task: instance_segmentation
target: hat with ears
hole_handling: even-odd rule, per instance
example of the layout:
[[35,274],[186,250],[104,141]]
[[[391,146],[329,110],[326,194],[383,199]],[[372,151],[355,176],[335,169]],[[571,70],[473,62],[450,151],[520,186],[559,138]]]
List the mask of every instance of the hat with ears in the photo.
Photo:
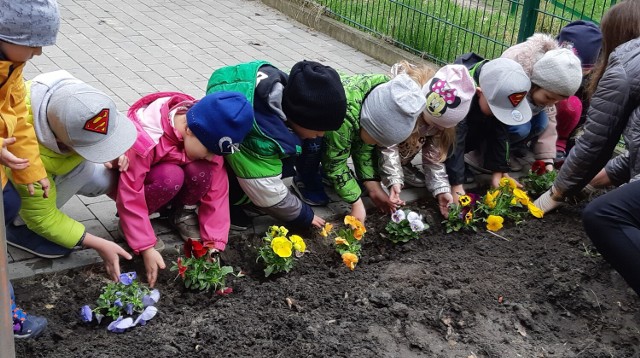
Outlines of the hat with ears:
[[595,64],[600,52],[602,44],[602,33],[598,26],[593,23],[588,21],[578,20],[570,23],[561,29],[557,39],[561,47],[571,49],[581,61],[582,68],[590,68]]
[[137,134],[134,124],[125,116],[118,111],[115,104],[111,98],[99,90],[85,83],[73,83],[59,87],[51,94],[46,111],[47,121],[56,138],[88,161],[99,163],[107,162],[117,158],[126,152],[135,142]]
[[220,91],[205,96],[187,111],[187,126],[210,152],[219,155],[233,154],[252,127],[254,116],[253,108],[244,95],[238,92]]
[[573,95],[579,88],[582,82],[582,70],[579,58],[570,50],[563,48],[549,51],[538,61],[534,65],[531,77],[531,82],[539,87],[551,92],[567,97]]
[[426,100],[419,85],[407,74],[400,74],[391,80],[375,87],[364,100],[360,115],[360,126],[380,145],[386,147],[403,142],[413,131],[417,118],[426,106]]
[[498,58],[487,62],[480,68],[479,85],[483,93],[494,116],[503,123],[509,125],[518,125],[526,123],[530,121],[532,116],[532,111],[527,99],[527,95],[531,87],[531,82],[520,64],[510,59],[504,58]]
[[0,0],[0,40],[14,44],[31,47],[41,47],[55,44],[56,39],[60,24],[60,18],[57,0]]
[[471,102],[476,92],[476,88],[473,80],[467,68],[462,65],[446,65],[437,71],[434,77],[426,84],[421,88],[426,97],[426,106],[424,113],[429,116],[434,123],[442,127],[447,128],[455,127],[461,120],[465,118],[470,108]]
[[282,97],[282,109],[287,119],[306,129],[318,131],[330,131],[339,129],[346,116],[346,95],[338,73],[332,68],[313,61],[301,61],[292,66]]

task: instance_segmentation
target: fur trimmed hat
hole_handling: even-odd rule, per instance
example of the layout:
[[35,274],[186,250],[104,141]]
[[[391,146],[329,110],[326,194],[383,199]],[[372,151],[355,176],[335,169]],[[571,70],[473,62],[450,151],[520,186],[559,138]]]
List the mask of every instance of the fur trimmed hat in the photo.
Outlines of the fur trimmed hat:
[[506,50],[503,53],[500,57],[513,60],[522,66],[527,76],[531,77],[534,65],[537,62],[549,51],[559,48],[558,42],[550,35],[542,33],[536,33],[523,42],[510,47]]

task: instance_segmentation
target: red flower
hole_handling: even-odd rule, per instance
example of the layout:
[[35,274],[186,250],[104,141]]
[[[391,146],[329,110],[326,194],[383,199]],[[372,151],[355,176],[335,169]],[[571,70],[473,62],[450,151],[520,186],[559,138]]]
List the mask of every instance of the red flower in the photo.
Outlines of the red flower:
[[229,287],[226,287],[226,288],[215,291],[216,294],[220,296],[226,296],[232,293],[233,291],[233,289]]
[[530,170],[540,176],[545,174],[546,172],[546,165],[544,161],[540,160],[536,160],[532,165]]
[[186,240],[183,247],[183,252],[186,258],[191,258],[192,256],[192,240],[190,239]]
[[182,259],[180,258],[178,258],[177,263],[180,277],[181,276],[184,280],[185,276],[185,272],[187,271],[187,267],[182,265]]
[[192,245],[192,252],[195,257],[198,258],[208,254],[209,250],[209,248],[205,246],[203,246],[201,242],[197,241],[193,241],[190,238],[189,240],[192,241]]

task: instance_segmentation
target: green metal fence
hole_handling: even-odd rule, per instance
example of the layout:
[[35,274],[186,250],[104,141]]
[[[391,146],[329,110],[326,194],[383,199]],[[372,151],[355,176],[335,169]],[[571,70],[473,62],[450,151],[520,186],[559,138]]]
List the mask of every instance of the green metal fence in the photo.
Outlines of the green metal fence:
[[487,58],[497,58],[507,47],[524,40],[535,32],[558,33],[562,26],[573,20],[582,19],[599,23],[602,15],[617,0],[312,0],[321,6],[325,14],[352,26],[380,37],[386,41],[436,63],[441,64],[452,62],[455,57],[466,52],[475,52]]

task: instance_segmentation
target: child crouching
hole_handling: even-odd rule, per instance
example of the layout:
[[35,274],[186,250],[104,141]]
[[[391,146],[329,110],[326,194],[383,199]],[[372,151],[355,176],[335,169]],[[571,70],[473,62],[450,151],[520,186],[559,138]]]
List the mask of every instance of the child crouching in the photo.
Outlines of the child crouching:
[[[165,269],[165,264],[158,250],[154,247],[158,242],[149,219],[150,214],[171,205],[170,219],[184,239],[200,239],[215,250],[224,250],[228,239],[229,226],[228,183],[222,155],[231,154],[250,130],[254,115],[251,105],[244,96],[236,92],[219,92],[208,95],[198,102],[186,94],[167,92],[148,95],[139,100],[130,109],[127,116],[135,122],[138,133],[137,141],[127,153],[129,160],[129,169],[120,175],[116,200],[122,231],[129,246],[144,259],[148,282],[153,287],[157,278],[158,269]],[[195,210],[199,204],[197,216]]]

